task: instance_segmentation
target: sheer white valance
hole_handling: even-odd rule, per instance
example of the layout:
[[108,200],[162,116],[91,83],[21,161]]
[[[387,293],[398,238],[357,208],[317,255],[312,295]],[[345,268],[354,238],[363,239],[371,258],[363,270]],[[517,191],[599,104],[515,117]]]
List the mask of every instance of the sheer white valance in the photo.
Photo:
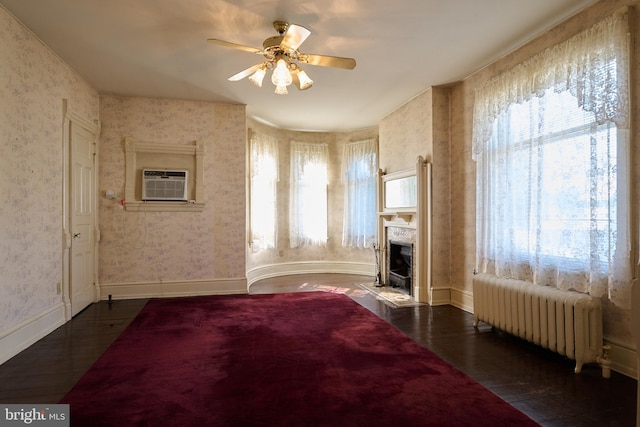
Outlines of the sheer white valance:
[[250,142],[250,157],[252,160],[250,163],[250,174],[251,178],[263,175],[266,173],[278,180],[278,170],[277,166],[278,160],[278,143],[277,139],[269,135],[264,134],[251,131]]
[[611,120],[620,129],[629,129],[629,99],[629,28],[628,9],[624,8],[590,28],[565,41],[546,50],[508,71],[490,80],[475,92],[473,136],[473,158],[482,150],[482,146],[491,136],[493,123],[499,114],[505,111],[510,105],[526,101],[536,96],[540,97],[549,89],[553,89],[557,92],[568,91],[577,98],[579,106],[584,110],[595,114],[598,125]]
[[357,170],[368,177],[370,175],[376,176],[378,170],[377,153],[377,141],[374,137],[365,140],[347,143],[343,150],[343,160],[341,168],[341,177],[343,184],[351,180],[350,175],[354,174],[353,164],[359,163]]

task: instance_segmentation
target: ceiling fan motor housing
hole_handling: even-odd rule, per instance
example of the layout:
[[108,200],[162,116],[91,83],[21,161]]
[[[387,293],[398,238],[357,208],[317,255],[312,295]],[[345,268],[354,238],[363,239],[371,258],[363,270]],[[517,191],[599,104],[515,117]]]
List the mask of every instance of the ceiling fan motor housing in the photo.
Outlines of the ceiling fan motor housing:
[[273,24],[274,28],[278,33],[278,34],[282,36],[285,34],[289,27],[289,23],[285,21],[274,21]]
[[278,36],[272,36],[264,40],[263,45],[264,50],[269,50],[275,48],[279,48],[280,45],[284,37],[282,35]]

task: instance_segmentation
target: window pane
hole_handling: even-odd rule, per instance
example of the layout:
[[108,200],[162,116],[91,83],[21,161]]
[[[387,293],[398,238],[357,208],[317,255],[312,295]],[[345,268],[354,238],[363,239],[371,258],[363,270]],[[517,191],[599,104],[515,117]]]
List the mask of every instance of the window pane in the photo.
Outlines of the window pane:
[[277,215],[276,200],[277,196],[276,189],[278,173],[277,150],[277,142],[272,138],[262,135],[253,134],[251,141],[251,156],[250,160],[251,176],[251,197],[250,201],[251,227],[251,235],[252,249],[257,250],[276,247],[276,221]]
[[328,148],[327,144],[311,144],[292,142],[291,149],[291,192],[289,225],[290,239],[290,247],[296,247],[306,245],[325,245],[327,240],[327,170]]
[[376,209],[377,145],[374,139],[345,144],[343,159],[344,205],[343,232],[342,245],[362,248],[371,247],[376,237]]
[[508,275],[528,279],[537,276],[557,276],[560,271],[580,273],[592,272],[606,276],[610,259],[615,251],[617,208],[617,145],[615,125],[608,123],[598,126],[593,115],[579,108],[577,100],[568,92],[559,93],[549,90],[542,97],[514,105],[497,119],[484,167],[489,187],[480,195],[486,198],[484,217],[488,219],[487,240],[484,256],[494,261],[497,269],[512,271]]

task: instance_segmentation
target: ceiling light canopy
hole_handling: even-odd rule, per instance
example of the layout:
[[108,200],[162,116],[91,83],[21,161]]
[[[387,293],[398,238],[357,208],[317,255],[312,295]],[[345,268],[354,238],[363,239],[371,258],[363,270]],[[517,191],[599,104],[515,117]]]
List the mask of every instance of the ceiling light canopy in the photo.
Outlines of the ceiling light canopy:
[[258,49],[216,39],[208,39],[208,41],[223,46],[263,55],[265,60],[232,76],[227,80],[236,81],[248,77],[251,82],[260,88],[268,69],[272,74],[271,81],[276,86],[275,93],[280,94],[288,94],[287,87],[293,83],[299,90],[305,90],[313,86],[313,81],[299,65],[299,63],[348,69],[353,69],[356,64],[355,59],[322,55],[304,54],[299,52],[298,48],[310,34],[309,30],[301,26],[280,21],[275,21],[273,25],[279,35],[267,38],[263,43],[263,49]]

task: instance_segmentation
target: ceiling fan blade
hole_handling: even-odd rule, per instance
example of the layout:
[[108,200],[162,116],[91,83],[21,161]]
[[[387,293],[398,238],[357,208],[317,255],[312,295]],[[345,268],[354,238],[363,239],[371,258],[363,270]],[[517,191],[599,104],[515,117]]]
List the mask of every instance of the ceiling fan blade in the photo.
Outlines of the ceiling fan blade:
[[229,81],[238,81],[252,74],[260,68],[261,68],[263,64],[259,63],[242,71],[228,78]]
[[333,67],[347,69],[351,69],[355,68],[356,64],[355,59],[351,58],[338,57],[332,56],[309,54],[301,55],[300,61],[306,63],[313,65],[322,66]]
[[294,24],[290,24],[280,44],[281,48],[287,48],[295,50],[308,38],[311,33],[309,30],[304,27]]
[[207,41],[211,43],[216,44],[223,46],[241,50],[246,51],[251,53],[262,54],[263,52],[262,50],[247,46],[242,45],[221,40],[217,39],[208,39]]

